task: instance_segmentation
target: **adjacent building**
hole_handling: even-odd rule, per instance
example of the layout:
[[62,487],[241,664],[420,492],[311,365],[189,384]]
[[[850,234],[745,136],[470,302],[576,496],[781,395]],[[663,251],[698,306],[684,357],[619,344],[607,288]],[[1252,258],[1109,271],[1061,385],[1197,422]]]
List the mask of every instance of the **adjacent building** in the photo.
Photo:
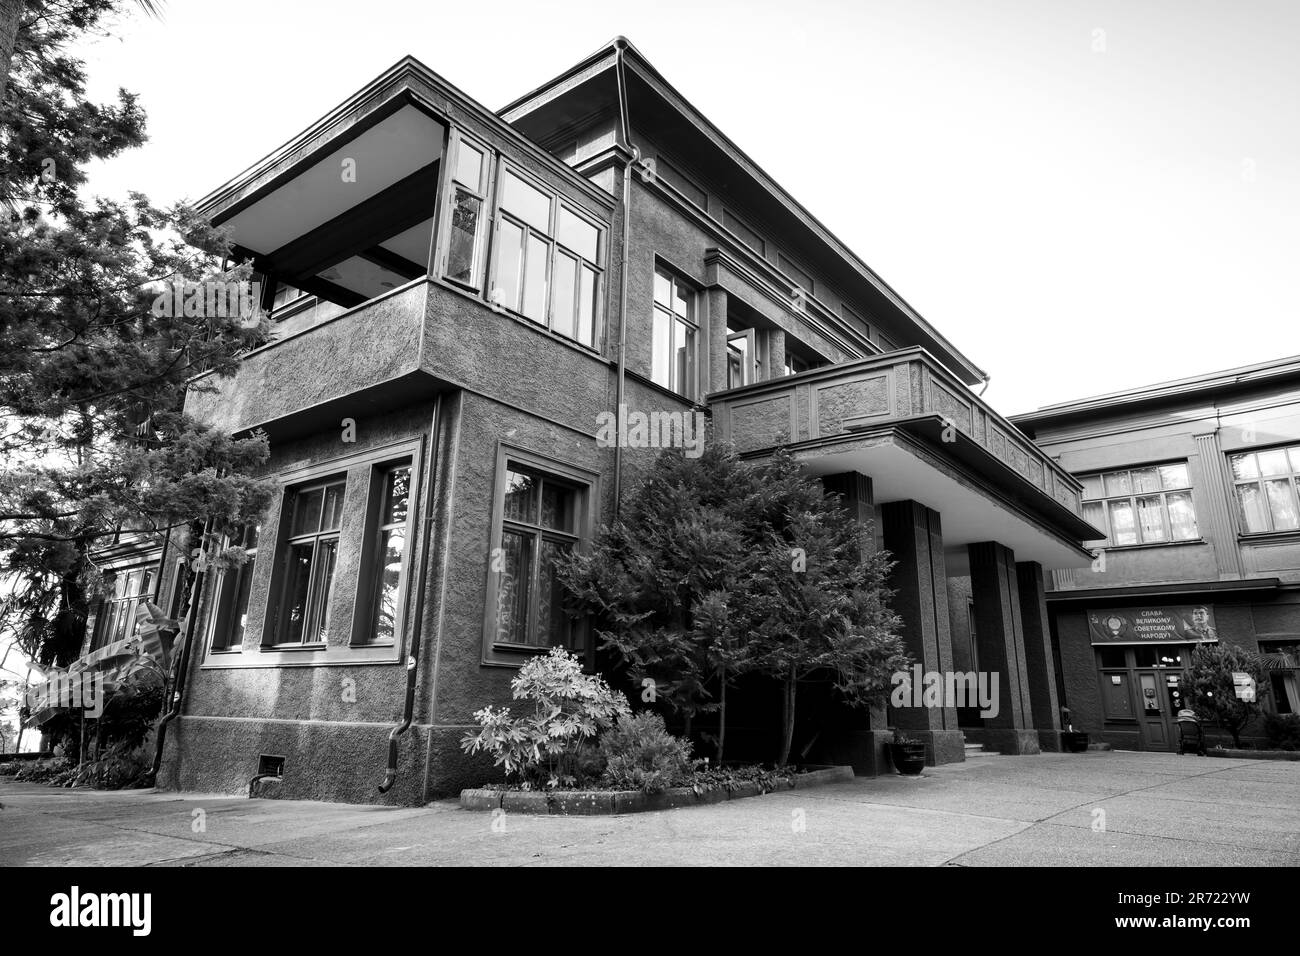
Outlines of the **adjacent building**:
[[[785,443],[895,555],[895,602],[909,647],[926,672],[977,666],[1000,676],[1001,708],[987,717],[948,705],[864,715],[814,707],[795,744],[803,759],[879,770],[889,726],[926,740],[931,763],[961,760],[971,739],[1012,754],[1058,747],[1059,701],[1044,582],[1092,561],[1079,481],[976,395],[987,375],[676,91],[636,49],[621,38],[498,112],[487,109],[409,57],[201,203],[259,273],[276,339],[245,356],[233,377],[200,379],[186,401],[187,412],[236,436],[265,431],[280,495],[261,524],[237,536],[255,557],[240,569],[207,575],[182,715],[169,730],[164,786],[243,793],[258,773],[273,774],[279,794],[305,798],[416,803],[483,781],[486,764],[464,757],[458,744],[480,706],[509,702],[509,681],[522,662],[558,643],[597,660],[587,628],[563,615],[553,569],[557,555],[585,546],[659,452],[658,447],[610,447],[599,439],[601,417],[619,411],[711,418],[717,435],[756,458]],[[173,602],[183,548],[155,543],[115,555],[116,589],[91,626],[95,644],[121,633],[143,596]],[[776,732],[778,704],[756,696],[734,731],[738,747]],[[954,638],[949,591],[955,585],[974,625]],[[398,762],[379,793],[395,727]]]
[[[1300,356],[1049,406],[1011,420],[1083,484],[1083,516],[1105,535],[1089,544],[1097,553],[1091,567],[1056,570],[1048,594],[1062,696],[1075,727],[1119,748],[1160,751],[1177,750],[1176,716],[1185,701],[1190,653],[1199,642],[1230,642],[1267,655],[1274,666],[1259,697],[1265,710],[1289,715],[1300,709],[1296,666],[1300,652]],[[1260,726],[1253,726],[1244,738],[1260,743]]]

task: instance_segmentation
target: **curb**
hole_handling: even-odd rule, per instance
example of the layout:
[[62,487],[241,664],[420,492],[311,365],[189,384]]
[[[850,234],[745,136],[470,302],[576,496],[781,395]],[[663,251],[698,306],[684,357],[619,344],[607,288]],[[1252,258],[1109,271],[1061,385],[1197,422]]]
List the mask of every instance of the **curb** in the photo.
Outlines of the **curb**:
[[1213,757],[1235,759],[1294,761],[1300,761],[1300,751],[1265,750],[1261,751],[1229,749],[1206,748],[1206,756]]
[[[756,781],[744,781],[730,791],[718,788],[696,794],[692,788],[681,787],[654,794],[647,794],[640,791],[503,791],[479,788],[462,790],[459,805],[465,810],[490,811],[499,808],[507,812],[537,815],[611,815],[710,805],[726,801],[761,796],[764,792]],[[773,790],[798,789],[854,780],[854,771],[849,765],[823,768],[775,780]]]

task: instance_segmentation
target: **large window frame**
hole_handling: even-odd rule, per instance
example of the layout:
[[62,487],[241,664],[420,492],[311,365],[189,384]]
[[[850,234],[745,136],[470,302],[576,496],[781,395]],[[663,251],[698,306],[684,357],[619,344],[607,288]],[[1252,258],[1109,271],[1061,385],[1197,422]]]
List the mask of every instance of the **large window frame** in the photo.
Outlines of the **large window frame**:
[[[1300,532],[1300,445],[1292,444],[1228,453],[1228,466],[1234,485],[1238,526],[1242,536]],[[1248,503],[1247,489],[1253,489],[1256,520],[1252,520],[1252,510]],[[1279,519],[1289,507],[1290,521]]]
[[112,571],[111,591],[98,602],[93,632],[89,650],[94,651],[114,643],[134,637],[137,625],[135,611],[141,601],[153,600],[159,574],[159,562],[154,560],[135,564]]
[[[262,647],[271,650],[319,649],[327,646],[331,612],[342,544],[342,527],[347,505],[347,472],[338,472],[329,476],[286,488],[283,497],[275,570],[271,586],[272,601],[269,607],[268,628],[263,634]],[[288,639],[288,632],[293,625],[294,593],[304,574],[307,578],[301,601],[302,621],[298,639]],[[302,568],[294,564],[296,558],[310,546],[310,558]],[[302,503],[319,492],[320,504],[309,509]],[[332,501],[337,505],[337,522],[326,506]],[[315,523],[307,523],[313,510],[316,515]],[[304,518],[303,528],[298,528],[300,515]]]
[[[350,646],[370,648],[395,646],[401,642],[407,622],[406,611],[414,537],[417,490],[414,484],[416,473],[413,457],[407,456],[371,466],[364,542],[361,555],[359,584]],[[379,622],[385,604],[391,605],[391,625],[386,636],[381,637]],[[384,602],[385,576],[395,571],[391,601]],[[403,541],[395,570],[391,559],[392,542],[396,539]],[[406,473],[404,492],[396,482],[396,475]],[[394,494],[405,503],[400,506],[401,514],[396,514]]]
[[[1078,476],[1083,488],[1081,497],[1083,518],[1106,532],[1106,538],[1086,543],[1093,547],[1118,548],[1157,545],[1175,545],[1202,540],[1194,499],[1189,464],[1184,460],[1134,466]],[[1185,503],[1191,522],[1190,533],[1185,523],[1176,523],[1169,504],[1171,497]],[[1160,537],[1156,536],[1153,527],[1143,521],[1144,515],[1156,513],[1160,520]],[[1127,507],[1130,525],[1117,531],[1114,518]],[[1144,475],[1144,486],[1139,488],[1135,477],[1138,473]],[[1154,487],[1149,482],[1148,475],[1155,475]],[[1153,511],[1153,501],[1158,501],[1158,512]]]
[[207,639],[210,654],[242,653],[244,636],[247,632],[248,607],[261,529],[261,525],[246,525],[235,536],[226,536],[222,547],[241,547],[248,555],[245,562],[237,566],[218,569],[215,575],[213,603],[208,622]]
[[682,279],[680,275],[658,261],[655,266],[654,284],[652,295],[651,360],[650,380],[692,402],[696,396],[699,341],[701,336],[698,318],[698,294],[694,286]]
[[[530,656],[547,652],[552,645],[549,634],[542,634],[540,622],[545,561],[540,560],[544,545],[563,546],[582,553],[591,539],[594,517],[592,511],[599,492],[597,474],[503,442],[498,447],[491,531],[483,635],[483,664],[518,667]],[[528,542],[529,557],[526,581],[528,590],[522,599],[525,640],[519,641],[503,635],[502,607],[519,593],[509,591],[507,564],[511,560],[506,547],[506,534]],[[511,475],[525,474],[539,479],[535,492],[537,512],[533,518],[507,513],[506,497],[511,490]],[[548,483],[572,495],[572,519],[568,530],[547,525],[542,516],[542,503]],[[570,621],[564,646],[581,656],[590,654],[589,627],[585,620]],[[552,586],[549,609],[553,621],[566,615]]]
[[[503,157],[497,167],[493,238],[488,299],[494,305],[581,346],[599,352],[603,344],[605,269],[608,239],[606,227],[581,208]],[[506,192],[514,178],[526,188],[540,194],[548,204],[545,226],[519,209],[508,209]],[[572,240],[584,227],[594,231],[594,248],[582,249]],[[572,269],[569,300],[566,304],[557,291],[564,287],[559,280],[565,268]],[[507,270],[512,274],[513,295],[504,282]],[[590,303],[590,322],[584,320],[584,303]],[[544,290],[538,298],[536,284],[541,283]],[[544,257],[541,266],[536,265],[536,256]],[[566,216],[571,218],[572,225],[566,224]]]
[[[440,230],[441,252],[439,272],[447,281],[477,292],[483,288],[484,256],[487,229],[484,224],[490,220],[490,191],[495,155],[487,146],[452,126],[448,139],[448,171],[443,180],[446,199],[445,227]],[[454,254],[456,250],[455,240],[462,197],[466,202],[466,208],[477,205],[477,214],[471,239],[468,268],[462,271]],[[472,152],[479,156],[477,173],[467,162]]]

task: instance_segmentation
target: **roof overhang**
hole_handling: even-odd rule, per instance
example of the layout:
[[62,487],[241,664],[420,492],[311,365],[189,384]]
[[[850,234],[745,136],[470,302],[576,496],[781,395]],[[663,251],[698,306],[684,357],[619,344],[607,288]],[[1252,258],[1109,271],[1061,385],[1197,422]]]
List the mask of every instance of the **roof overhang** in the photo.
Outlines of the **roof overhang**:
[[1159,583],[1142,585],[1052,590],[1046,593],[1047,600],[1054,604],[1074,604],[1099,601],[1114,603],[1130,600],[1148,601],[1154,598],[1185,598],[1201,596],[1220,596],[1255,595],[1277,591],[1281,586],[1281,579],[1274,577],[1228,580]]

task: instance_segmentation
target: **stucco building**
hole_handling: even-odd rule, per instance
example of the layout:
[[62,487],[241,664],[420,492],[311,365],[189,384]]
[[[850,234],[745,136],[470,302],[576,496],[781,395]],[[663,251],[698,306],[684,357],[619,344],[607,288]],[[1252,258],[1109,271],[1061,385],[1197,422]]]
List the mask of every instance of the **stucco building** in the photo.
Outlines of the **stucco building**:
[[[304,798],[417,802],[482,781],[484,762],[467,760],[457,744],[480,706],[509,700],[509,678],[528,657],[558,642],[595,658],[584,627],[561,614],[551,570],[556,553],[585,545],[659,451],[605,445],[596,439],[602,412],[702,413],[747,456],[763,456],[783,441],[865,520],[898,561],[893,581],[909,647],[927,672],[972,663],[1001,675],[1002,707],[987,720],[949,707],[900,709],[888,715],[837,715],[795,743],[806,758],[878,770],[887,723],[925,739],[932,763],[961,760],[968,740],[1018,754],[1057,746],[1058,700],[1043,581],[1055,570],[1087,566],[1093,556],[1080,545],[1097,533],[1081,516],[1081,484],[975,394],[988,376],[692,106],[626,41],[618,40],[496,113],[409,57],[201,203],[261,275],[276,340],[244,356],[238,374],[191,391],[186,411],[235,435],[265,430],[281,495],[260,526],[243,535],[254,561],[206,580],[182,716],[170,728],[163,785],[241,793],[258,770],[278,772],[278,793]],[[119,588],[100,620],[144,594],[173,600],[176,548],[161,567],[158,549],[119,557]],[[954,649],[948,593],[954,579],[970,598],[976,634]],[[405,723],[393,787],[380,797],[391,733]]]
[[[1200,642],[1225,641],[1271,656],[1273,665],[1260,698],[1265,711],[1288,714],[1300,708],[1295,663],[1300,660],[1300,373],[1300,358],[1292,357],[1047,407],[1012,420],[1083,484],[1083,515],[1105,535],[1091,543],[1098,556],[1089,568],[1056,570],[1047,598],[1056,639],[1062,695],[1075,727],[1120,748],[1148,750],[1177,750],[1176,715],[1185,700],[1190,651]],[[1260,743],[1258,721],[1243,738]]]

